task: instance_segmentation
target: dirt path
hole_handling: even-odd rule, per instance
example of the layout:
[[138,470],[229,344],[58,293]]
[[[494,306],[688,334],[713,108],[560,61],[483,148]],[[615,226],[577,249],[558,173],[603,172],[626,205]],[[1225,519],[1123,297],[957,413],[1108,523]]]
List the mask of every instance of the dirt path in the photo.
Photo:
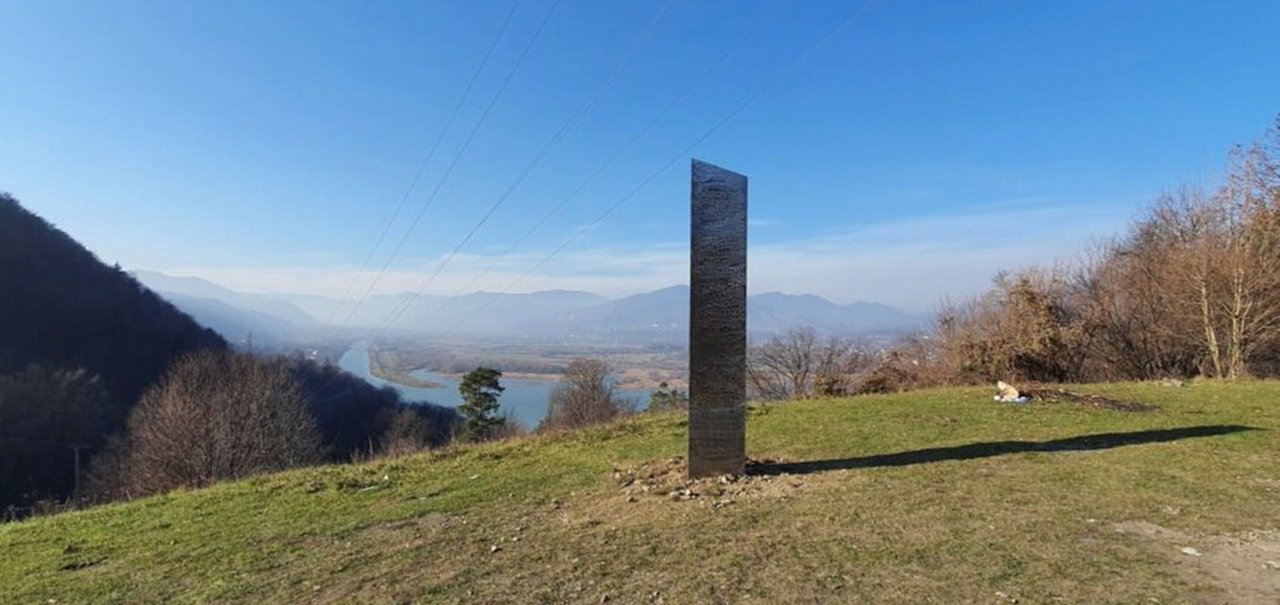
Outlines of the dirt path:
[[1217,590],[1193,595],[1194,601],[1206,605],[1275,605],[1280,602],[1280,532],[1249,532],[1240,535],[1224,536],[1194,536],[1142,521],[1132,521],[1115,524],[1116,532],[1141,537],[1149,542],[1151,547],[1165,554],[1180,576],[1192,584],[1202,585],[1207,583]]

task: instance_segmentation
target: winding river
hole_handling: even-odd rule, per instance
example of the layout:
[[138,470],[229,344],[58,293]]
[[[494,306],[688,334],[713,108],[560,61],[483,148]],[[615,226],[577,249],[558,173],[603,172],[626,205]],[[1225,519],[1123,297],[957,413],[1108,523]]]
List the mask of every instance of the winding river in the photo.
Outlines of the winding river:
[[[439,388],[414,388],[376,377],[370,371],[370,355],[367,343],[360,342],[353,345],[340,357],[339,367],[378,387],[388,386],[396,390],[408,402],[427,402],[452,407],[460,406],[462,402],[458,387],[458,380],[438,373],[420,369],[409,373],[413,377],[443,385]],[[546,417],[549,395],[557,382],[551,381],[507,379],[503,378],[500,383],[506,388],[500,398],[502,412],[510,414],[526,428],[534,428]],[[634,399],[641,405],[647,404],[649,391],[619,391],[620,395]]]

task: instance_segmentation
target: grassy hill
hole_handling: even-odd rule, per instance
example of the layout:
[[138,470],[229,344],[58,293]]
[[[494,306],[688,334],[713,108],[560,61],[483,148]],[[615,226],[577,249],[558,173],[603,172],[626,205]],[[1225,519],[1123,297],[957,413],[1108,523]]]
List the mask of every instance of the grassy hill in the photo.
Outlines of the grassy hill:
[[1089,391],[1161,406],[1155,413],[1118,412],[1067,404],[997,405],[986,389],[962,389],[756,407],[748,418],[750,455],[791,463],[760,466],[763,476],[682,486],[673,457],[684,454],[685,425],[680,415],[645,416],[596,430],[443,451],[395,461],[303,470],[0,527],[0,600],[17,603],[209,602],[832,603],[1280,603],[1280,382],[1161,387],[1153,384],[1082,387]]

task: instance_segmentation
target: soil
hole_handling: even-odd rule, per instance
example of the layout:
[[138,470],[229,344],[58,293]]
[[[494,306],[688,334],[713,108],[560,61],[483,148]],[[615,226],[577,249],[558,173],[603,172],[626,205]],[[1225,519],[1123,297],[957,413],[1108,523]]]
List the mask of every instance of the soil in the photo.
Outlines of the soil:
[[1146,541],[1150,547],[1162,553],[1177,570],[1178,575],[1193,585],[1209,584],[1214,590],[1199,593],[1193,596],[1194,601],[1203,605],[1275,605],[1280,602],[1280,532],[1247,532],[1235,535],[1207,536],[1194,536],[1144,521],[1129,521],[1114,525],[1116,532],[1137,536]]
[[1117,400],[1100,395],[1075,392],[1060,388],[1030,387],[1019,392],[1030,397],[1034,401],[1057,403],[1069,403],[1117,411],[1134,412],[1147,412],[1157,410],[1156,406],[1140,403]]
[[[666,459],[650,461],[634,467],[613,469],[613,478],[631,501],[641,498],[664,498],[674,502],[701,502],[713,508],[720,508],[731,505],[738,501],[757,498],[785,500],[805,487],[805,479],[794,475],[727,475],[698,479],[688,479],[687,474],[687,465],[684,457],[673,457]],[[763,463],[755,460],[748,462],[747,467]]]

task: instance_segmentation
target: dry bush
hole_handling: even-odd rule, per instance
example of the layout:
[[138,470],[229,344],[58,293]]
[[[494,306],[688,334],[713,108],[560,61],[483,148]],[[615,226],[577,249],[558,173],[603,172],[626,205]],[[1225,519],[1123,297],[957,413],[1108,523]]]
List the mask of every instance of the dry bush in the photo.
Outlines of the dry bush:
[[383,437],[378,449],[381,456],[394,458],[406,456],[430,449],[436,436],[432,425],[413,409],[403,408],[394,414]]
[[1060,382],[1079,379],[1090,335],[1082,323],[1079,308],[1072,299],[1061,269],[1046,271],[1031,269],[1012,274],[998,274],[992,289],[984,296],[967,304],[947,308],[940,314],[938,340],[947,358],[957,361],[957,375],[966,381],[986,382],[1001,379],[1015,379]]
[[902,392],[916,389],[957,384],[963,382],[957,372],[958,364],[947,357],[947,351],[938,345],[936,330],[905,336],[892,348],[881,355],[870,369],[860,376],[854,387],[853,394],[873,394]]
[[606,422],[634,411],[635,404],[616,394],[614,381],[610,374],[610,368],[605,362],[597,359],[576,359],[567,366],[561,380],[551,393],[547,418],[540,424],[540,430],[573,429]]
[[852,340],[832,336],[823,338],[811,327],[794,327],[761,343],[752,345],[748,350],[747,384],[751,398],[765,400],[781,400],[806,398],[818,396],[840,396],[853,392],[857,376],[872,367],[875,357]]
[[300,388],[283,360],[262,360],[247,354],[208,352],[180,357],[157,384],[147,390],[129,417],[126,436],[115,445],[115,454],[98,472],[102,486],[111,495],[137,496],[182,487],[204,486],[218,481],[316,463],[322,455],[318,430]]
[[[1162,196],[1123,236],[1092,251],[1075,269],[1032,269],[997,277],[991,290],[978,298],[941,309],[935,330],[927,336],[928,351],[897,349],[883,360],[865,390],[891,390],[918,383],[987,382],[995,379],[1064,382],[1206,376],[1230,379],[1253,375],[1273,375],[1280,370],[1280,123],[1256,144],[1236,151],[1225,183],[1210,193],[1189,187]],[[917,372],[902,361],[930,360],[929,372]]]

